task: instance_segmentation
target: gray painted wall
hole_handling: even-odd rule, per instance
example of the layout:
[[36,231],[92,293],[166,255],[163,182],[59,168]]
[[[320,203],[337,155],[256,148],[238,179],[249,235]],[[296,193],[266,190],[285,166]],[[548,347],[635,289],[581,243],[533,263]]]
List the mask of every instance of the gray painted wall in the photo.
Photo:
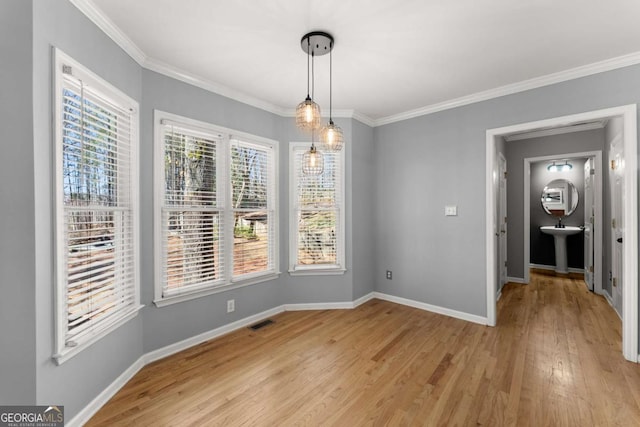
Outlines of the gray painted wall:
[[[536,162],[531,164],[530,173],[530,263],[548,266],[555,266],[555,249],[553,236],[540,232],[540,226],[557,225],[557,218],[551,216],[544,211],[541,202],[541,194],[546,185],[557,179],[566,179],[574,185],[578,193],[578,205],[573,213],[562,220],[564,225],[573,226],[584,226],[584,167],[585,159],[576,159],[568,162],[573,165],[572,171],[552,172],[547,169],[549,161]],[[581,233],[566,237],[568,267],[582,269],[584,265],[584,237]],[[580,139],[580,134],[575,136]]]
[[351,144],[352,160],[351,164],[352,176],[352,205],[353,209],[352,226],[354,238],[353,243],[353,290],[352,299],[355,300],[375,290],[375,281],[374,277],[375,269],[375,246],[376,242],[374,230],[374,200],[375,194],[374,175],[373,129],[357,121],[353,121]]
[[[508,239],[508,276],[523,279],[524,276],[524,159],[550,155],[562,155],[568,153],[603,150],[604,144],[604,129],[592,130],[545,137],[507,142],[506,145],[508,174],[507,191],[508,202],[507,206],[509,222]],[[583,225],[572,223],[569,217],[567,224],[572,225]],[[534,196],[532,191],[532,205]]]
[[[485,136],[488,123],[500,124],[497,120],[489,120],[494,113],[498,119],[501,114],[490,107],[497,101],[489,101],[487,106],[472,105],[378,127],[374,130],[376,207],[374,228],[376,235],[376,254],[375,271],[376,291],[484,317],[486,312],[485,283],[486,260],[485,253]],[[447,217],[443,214],[445,205],[457,205],[458,215]],[[393,280],[385,279],[385,269],[393,272]]]
[[[12,307],[2,306],[2,316],[21,319],[20,325],[2,330],[2,341],[17,345],[16,349],[1,349],[0,362],[13,372],[2,371],[1,403],[53,403],[65,405],[68,418],[73,416],[111,383],[142,354],[280,304],[348,301],[374,290],[480,316],[485,316],[485,131],[491,128],[638,102],[640,95],[640,66],[634,66],[390,124],[372,130],[353,120],[337,120],[345,132],[347,172],[346,181],[347,274],[341,276],[297,277],[288,276],[288,142],[308,140],[294,129],[293,119],[279,117],[139,68],[140,67],[66,0],[33,1],[5,0],[1,5],[2,19],[0,47],[16,62],[2,65],[0,72],[11,74],[1,93],[11,95],[18,87],[22,95],[32,87],[34,101],[24,95],[9,111],[10,126],[3,126],[3,139],[28,141],[9,147],[12,161],[2,172],[14,185],[1,187],[13,206],[3,206],[3,216],[10,218],[13,229],[5,231],[0,262],[4,286],[12,297]],[[53,363],[53,301],[51,153],[51,45],[61,49],[141,103],[141,178],[142,302],[148,305],[137,317],[58,368]],[[152,111],[154,107],[280,141],[280,264],[283,275],[276,280],[158,309],[149,304],[153,296],[153,273],[151,216],[152,208]],[[225,314],[224,303],[233,296],[238,308],[232,316]],[[444,217],[444,205],[458,205],[458,217]],[[5,380],[21,379],[22,388],[7,387]],[[383,278],[386,269],[394,271],[393,281]],[[8,102],[0,102],[4,113]]]
[[[274,280],[247,287],[231,290],[159,308],[153,304],[154,293],[153,220],[141,221],[142,258],[141,263],[143,315],[143,349],[145,353],[183,340],[282,304],[278,281]],[[264,137],[279,140],[281,118],[275,115],[184,83],[148,70],[142,70],[141,158],[141,219],[153,219],[153,154],[154,150],[153,131],[153,111],[157,109],[213,124]],[[226,302],[234,298],[236,310],[232,313],[226,313]],[[280,230],[287,216],[281,213]],[[280,144],[281,152],[285,148]]]
[[33,82],[33,126],[34,136],[32,144],[34,155],[29,163],[26,158],[24,168],[33,168],[34,185],[24,188],[25,195],[35,192],[35,223],[28,229],[35,233],[35,262],[24,267],[35,271],[35,280],[29,285],[36,287],[35,308],[36,333],[32,335],[36,342],[36,361],[32,369],[37,373],[37,395],[34,400],[39,404],[63,404],[68,418],[72,416],[85,406],[142,355],[141,328],[141,315],[135,318],[60,366],[56,366],[51,357],[54,349],[53,278],[53,194],[51,185],[53,130],[51,126],[52,108],[52,46],[58,47],[106,80],[136,100],[140,100],[141,75],[139,66],[69,2],[63,0],[31,1],[33,9]]
[[0,288],[3,294],[0,303],[0,405],[31,403],[35,401],[36,389],[35,354],[36,350],[35,326],[35,275],[33,267],[35,256],[34,201],[33,124],[31,74],[32,63],[31,49],[32,39],[32,3],[20,0],[5,0],[0,3],[0,56],[4,58],[0,67],[0,139],[3,151],[3,165],[0,169],[0,196],[2,200],[2,209],[0,225]]
[[[485,146],[486,130],[511,125],[628,104],[636,104],[640,97],[640,66],[631,66],[615,70],[494,99],[379,127],[374,130],[376,173],[376,289],[387,293],[482,316],[486,316],[486,244],[484,235],[485,221]],[[522,253],[509,251],[509,256],[517,270],[509,271],[510,276],[522,277]],[[443,207],[447,204],[458,204],[459,216],[444,217]],[[508,166],[512,177],[522,176],[522,163],[511,161]],[[384,269],[394,270],[394,278],[391,282],[384,279]],[[523,234],[515,229],[509,233],[510,238]],[[509,205],[508,217],[516,212]],[[580,151],[595,149],[582,145]],[[523,247],[514,243],[508,247]]]

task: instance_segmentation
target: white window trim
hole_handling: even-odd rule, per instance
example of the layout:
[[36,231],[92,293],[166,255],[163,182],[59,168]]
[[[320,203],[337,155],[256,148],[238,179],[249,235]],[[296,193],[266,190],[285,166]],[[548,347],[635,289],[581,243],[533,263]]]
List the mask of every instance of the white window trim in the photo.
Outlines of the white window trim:
[[298,238],[298,233],[296,207],[297,193],[296,195],[297,181],[295,163],[295,154],[297,150],[310,148],[310,142],[291,142],[289,145],[289,267],[288,271],[291,276],[324,275],[341,275],[346,272],[345,251],[345,238],[346,234],[345,213],[346,208],[345,205],[346,196],[345,191],[345,183],[346,179],[345,172],[345,151],[344,149],[339,152],[340,160],[340,174],[341,178],[340,189],[339,218],[341,231],[337,237],[337,264],[300,265],[296,265],[297,258]]
[[[55,323],[54,352],[53,359],[59,365],[70,359],[127,322],[136,316],[144,305],[140,305],[140,284],[139,199],[138,195],[139,183],[139,103],[57,48],[53,48],[53,68],[55,94],[52,98],[53,103],[55,142],[54,155],[55,163],[53,180],[54,184],[55,215],[54,230],[54,250],[55,304],[54,309]],[[97,329],[91,336],[74,347],[67,347],[65,341],[67,316],[66,311],[65,269],[59,265],[66,251],[64,240],[64,209],[62,191],[62,128],[60,124],[62,119],[62,90],[64,79],[62,71],[63,64],[72,67],[74,75],[82,78],[84,83],[98,87],[111,95],[116,103],[128,106],[134,114],[131,123],[131,200],[133,215],[133,230],[134,304],[114,318],[107,324],[99,324]]]
[[[257,136],[159,110],[154,110],[154,271],[154,298],[153,302],[158,308],[218,293],[273,280],[279,277],[279,214],[279,176],[278,171],[279,145],[277,141]],[[231,188],[228,177],[231,154],[230,147],[230,138],[245,139],[250,142],[266,146],[273,149],[274,193],[272,202],[274,209],[273,269],[258,273],[248,274],[239,279],[233,277],[233,244],[224,244],[225,267],[223,279],[176,295],[163,296],[163,273],[162,224],[161,209],[164,192],[161,184],[164,180],[164,171],[162,131],[162,122],[172,122],[195,129],[199,129],[208,134],[218,134],[223,138],[219,148],[223,153],[220,157],[222,163],[218,173],[226,174],[224,180],[226,185],[220,196],[222,201],[220,210],[225,217],[225,227],[223,231],[225,242],[233,242],[233,229],[230,225],[233,221],[233,211],[229,202],[231,198]]]

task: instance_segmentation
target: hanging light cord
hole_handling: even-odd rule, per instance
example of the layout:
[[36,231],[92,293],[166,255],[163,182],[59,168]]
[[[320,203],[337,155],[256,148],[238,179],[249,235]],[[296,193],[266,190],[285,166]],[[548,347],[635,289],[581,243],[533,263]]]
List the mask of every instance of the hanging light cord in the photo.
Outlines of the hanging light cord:
[[[308,91],[307,97],[309,97],[310,78],[309,69],[309,64],[310,60],[309,55],[307,52],[308,57],[307,58],[307,93]],[[310,42],[309,38],[307,38],[308,46],[308,51],[310,48]]]
[[[312,99],[314,99],[315,93],[315,85],[314,64],[314,52],[315,51],[311,50],[311,93]],[[314,130],[312,127],[312,131],[311,136],[312,142],[311,151],[315,151],[314,136]]]
[[312,61],[311,62],[312,66],[311,64],[311,96],[313,100],[315,96],[315,85],[314,66],[314,60],[315,56],[314,55],[314,51],[312,51],[311,54]]
[[332,124],[332,75],[332,48],[333,42],[331,42],[331,45],[329,53],[330,55],[330,118],[329,123]]

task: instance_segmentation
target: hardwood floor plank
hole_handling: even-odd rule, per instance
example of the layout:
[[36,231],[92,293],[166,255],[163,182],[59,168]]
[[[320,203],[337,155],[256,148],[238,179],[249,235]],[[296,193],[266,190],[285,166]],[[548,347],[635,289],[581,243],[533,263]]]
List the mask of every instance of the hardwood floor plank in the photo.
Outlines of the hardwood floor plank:
[[146,366],[89,421],[88,426],[245,426],[344,426],[379,425],[408,426],[623,426],[640,425],[640,365],[625,361],[621,354],[621,322],[605,299],[588,291],[579,279],[532,271],[530,285],[507,284],[498,305],[498,325],[491,328],[375,299],[353,310],[337,310],[286,312],[272,317],[273,324],[258,330],[243,329],[199,345]]

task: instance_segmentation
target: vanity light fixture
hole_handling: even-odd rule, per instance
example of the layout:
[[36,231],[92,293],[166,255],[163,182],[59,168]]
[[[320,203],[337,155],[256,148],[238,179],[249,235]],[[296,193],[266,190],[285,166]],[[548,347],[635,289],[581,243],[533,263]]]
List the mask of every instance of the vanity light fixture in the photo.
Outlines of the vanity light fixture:
[[547,167],[548,171],[553,172],[566,172],[571,170],[573,166],[569,164],[567,160],[565,160],[565,163],[560,165],[556,164],[556,161],[553,161],[552,164],[548,165]]

